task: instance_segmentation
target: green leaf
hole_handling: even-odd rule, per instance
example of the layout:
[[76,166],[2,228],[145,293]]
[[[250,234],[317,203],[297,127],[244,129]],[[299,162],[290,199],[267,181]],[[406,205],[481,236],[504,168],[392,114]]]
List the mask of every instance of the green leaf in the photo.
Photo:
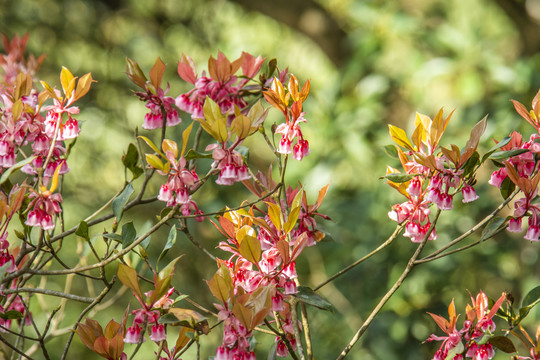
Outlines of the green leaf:
[[479,159],[480,159],[478,152],[475,151],[469,158],[462,167],[463,169],[463,175],[465,176],[471,174],[479,163]]
[[129,183],[122,192],[119,196],[112,201],[112,206],[113,212],[118,222],[119,221],[120,221],[122,217],[124,208],[134,191],[133,187],[131,183]]
[[81,237],[88,241],[89,240],[88,225],[84,220],[82,220],[79,225],[76,231],[75,232],[76,235]]
[[174,308],[170,308],[168,313],[163,315],[159,317],[158,323],[162,324],[166,323],[175,326],[179,325],[188,327],[193,329],[196,324],[204,323],[207,321],[205,317],[199,313],[195,311],[190,309]]
[[185,294],[183,294],[176,298],[171,306],[174,305],[179,302],[189,297],[189,295]]
[[122,162],[125,167],[131,171],[132,175],[132,179],[138,178],[143,172],[143,169],[138,165],[139,155],[137,148],[133,143],[129,143],[127,152],[122,158]]
[[530,151],[527,149],[513,149],[511,150],[503,151],[499,151],[495,152],[489,156],[489,159],[496,160],[502,160],[507,159],[511,157],[519,155]]
[[334,306],[324,298],[318,294],[310,288],[306,286],[298,286],[297,288],[298,292],[294,296],[304,303],[311,305],[320,309],[333,312],[334,310]]
[[147,145],[151,147],[152,149],[153,150],[164,158],[166,158],[165,156],[153,142],[148,138],[144,136],[138,136],[138,138],[140,138],[144,141],[145,141]]
[[530,306],[538,302],[540,298],[540,286],[537,286],[528,293],[523,299],[521,307],[525,307]]
[[481,242],[491,237],[495,234],[502,228],[506,226],[505,223],[506,219],[501,217],[496,217],[491,220],[487,224],[482,232],[481,238]]
[[102,234],[103,237],[114,240],[118,242],[122,242],[122,236],[120,234],[112,233],[108,233],[106,234]]
[[273,74],[277,67],[277,60],[274,58],[272,58],[268,63],[268,68],[267,77],[270,78]]
[[7,181],[9,177],[15,171],[32,162],[36,157],[37,156],[31,156],[15,164],[3,172],[3,173],[0,178],[0,185]]
[[402,183],[406,182],[410,180],[414,177],[418,175],[415,174],[389,174],[381,178],[385,178],[390,181],[396,183]]
[[489,151],[484,154],[481,161],[482,163],[489,158],[491,154],[492,154],[497,150],[502,147],[506,145],[510,142],[512,138],[508,136],[504,138],[490,149]]
[[516,352],[516,349],[512,341],[508,338],[504,336],[496,336],[489,339],[488,338],[488,343],[500,350],[506,353],[512,353]]
[[177,237],[177,231],[176,226],[172,226],[169,232],[167,242],[164,247],[160,255],[159,256],[157,264],[158,262],[158,265],[163,256],[164,257],[170,248],[176,243]]
[[132,221],[130,221],[122,226],[122,235],[121,233],[122,241],[122,246],[124,249],[128,247],[132,244],[136,237],[136,231]]
[[391,157],[394,158],[398,159],[399,158],[397,150],[395,146],[393,145],[387,145],[383,147],[383,148],[386,154]]
[[201,158],[205,158],[210,159],[212,158],[212,154],[211,153],[207,154],[202,153],[194,150],[193,149],[189,149],[185,155],[185,159],[189,161],[190,160]]
[[182,320],[180,321],[175,315],[171,313],[166,313],[168,314],[161,315],[158,320],[159,325],[160,324],[174,324],[175,327],[177,325],[182,326],[191,327],[191,326],[190,322],[186,320]]
[[158,274],[158,279],[160,280],[171,277],[173,273],[175,266],[179,259],[183,257],[185,255],[183,254],[170,261]]
[[0,313],[0,318],[2,318],[4,320],[8,320],[19,319],[23,318],[23,314],[18,311],[14,310],[9,310],[3,313]]
[[502,197],[506,200],[514,191],[516,186],[515,185],[511,180],[510,177],[506,177],[501,184],[500,191]]

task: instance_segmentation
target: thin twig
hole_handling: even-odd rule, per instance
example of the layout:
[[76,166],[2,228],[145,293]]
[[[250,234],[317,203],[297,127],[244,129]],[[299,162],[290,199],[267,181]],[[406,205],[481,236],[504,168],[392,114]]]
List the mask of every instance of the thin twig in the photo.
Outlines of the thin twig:
[[300,335],[300,331],[298,323],[298,319],[297,306],[298,300],[294,297],[290,304],[291,308],[292,323],[293,325],[294,335],[297,340],[296,343],[297,349],[301,360],[305,360],[305,356],[304,352]]
[[418,246],[415,252],[409,260],[405,268],[400,277],[399,277],[391,288],[383,297],[369,315],[366,320],[359,329],[337,358],[337,360],[343,359],[364,333],[382,308],[398,289],[414,267],[415,265],[415,260],[417,259],[428,240],[436,224],[441,211],[438,210],[432,223],[422,242]]
[[470,229],[458,237],[439,249],[421,259],[417,260],[417,263],[427,262],[434,258],[449,248],[453,246],[463,240],[486,224],[490,221],[520,192],[517,188],[511,195],[487,216],[481,221]]
[[79,323],[81,322],[83,317],[95,306],[105,297],[112,287],[114,280],[114,276],[112,282],[105,287],[99,295],[95,298],[93,302],[86,307],[81,313],[78,318],[70,333],[70,335],[62,353],[61,360],[65,360],[72,341],[74,335]]
[[289,340],[285,334],[279,318],[279,314],[276,312],[274,312],[274,317],[276,321],[276,324],[278,328],[278,331],[275,331],[268,321],[269,320],[264,320],[265,324],[279,336],[286,346],[289,353],[293,359],[294,360],[299,360]]
[[38,288],[29,288],[25,288],[7,289],[3,290],[4,294],[8,294],[27,293],[37,293],[42,294],[59,297],[71,300],[73,300],[85,303],[92,303],[95,299],[61,292],[53,290]]
[[27,355],[22,351],[18,349],[18,348],[14,346],[9,342],[1,335],[0,336],[0,341],[5,344],[15,352],[24,357],[30,360],[32,360],[34,359]]
[[[146,232],[138,238],[131,244],[127,247],[119,251],[112,256],[97,263],[91,265],[83,266],[67,270],[35,271],[25,271],[29,273],[39,275],[62,275],[87,271],[99,268],[109,264],[128,253],[137,246],[149,236],[160,228],[164,224],[174,216],[179,206],[177,206]],[[15,272],[5,278],[10,280],[20,275],[20,272]]]
[[187,226],[187,223],[184,223],[184,225],[181,229],[177,228],[177,229],[182,231],[192,243],[206,255],[209,257],[214,261],[216,261],[216,257],[212,254],[197,241],[191,234]]
[[304,331],[304,336],[306,343],[306,350],[307,360],[312,360],[313,358],[313,353],[311,340],[310,331],[309,321],[308,320],[306,307],[305,303],[301,302],[300,302],[302,318],[302,322]]
[[360,259],[357,260],[348,266],[332,276],[314,288],[314,291],[316,291],[337,278],[342,275],[349,271],[355,267],[368,259],[379,252],[386,247],[396,239],[403,229],[407,223],[404,222],[396,227],[392,235],[382,244],[374,250]]
[[478,245],[487,240],[492,238],[499,233],[505,230],[505,227],[501,227],[496,231],[488,237],[486,238],[481,239],[475,242],[470,244],[451,251],[446,252],[437,256],[431,257],[427,259],[426,258],[420,259],[415,261],[415,265],[423,263],[428,262],[434,261],[439,259],[468,249]]

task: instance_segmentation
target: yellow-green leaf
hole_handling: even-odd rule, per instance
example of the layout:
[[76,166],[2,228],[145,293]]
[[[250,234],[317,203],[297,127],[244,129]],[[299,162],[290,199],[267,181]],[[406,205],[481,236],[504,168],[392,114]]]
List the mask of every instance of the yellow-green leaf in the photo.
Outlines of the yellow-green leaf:
[[410,150],[414,150],[414,149],[407,136],[405,132],[405,131],[398,127],[392,125],[388,125],[389,129],[390,135],[395,142],[400,146],[401,146]]
[[285,232],[285,233],[289,233],[294,227],[298,219],[300,211],[300,207],[294,207],[289,214],[287,221],[284,226],[283,228]]
[[12,117],[15,122],[19,119],[23,111],[24,107],[21,99],[20,99],[16,101],[15,101],[12,106]]
[[62,70],[60,76],[61,84],[65,95],[69,98],[71,94],[69,90],[71,89],[69,88],[75,85],[71,83],[74,81],[74,77],[70,71],[65,67],[62,67]]
[[251,123],[250,119],[246,116],[240,113],[233,120],[231,124],[231,128],[232,132],[236,134],[238,138],[239,139],[243,139],[247,137],[250,133],[251,127]]
[[159,157],[157,155],[153,154],[146,154],[146,160],[149,165],[154,168],[163,171],[163,167],[164,167],[163,163]]
[[281,208],[277,205],[273,203],[267,202],[268,208],[268,214],[270,218],[271,221],[279,232],[282,228],[282,215]]
[[182,150],[181,155],[183,158],[190,134],[193,126],[193,122],[183,131],[182,136],[183,143],[182,144]]
[[261,257],[261,245],[259,240],[255,237],[249,235],[245,235],[242,241],[239,246],[239,252],[244,258],[252,263],[257,264]]
[[119,263],[117,275],[119,280],[127,287],[132,290],[133,294],[139,301],[139,302],[143,303],[143,295],[138,282],[138,279],[136,270],[126,265]]
[[152,141],[148,138],[144,136],[138,136],[138,138],[142,139],[146,144],[152,148],[152,150],[153,150],[164,158],[166,158],[165,156]]
[[165,153],[167,152],[171,152],[176,160],[177,156],[178,158],[178,147],[176,143],[176,142],[173,141],[168,139],[164,139],[162,143],[162,148]]
[[232,281],[229,269],[223,264],[217,271],[211,279],[207,281],[210,290],[215,297],[225,304],[227,303],[232,293],[233,289]]

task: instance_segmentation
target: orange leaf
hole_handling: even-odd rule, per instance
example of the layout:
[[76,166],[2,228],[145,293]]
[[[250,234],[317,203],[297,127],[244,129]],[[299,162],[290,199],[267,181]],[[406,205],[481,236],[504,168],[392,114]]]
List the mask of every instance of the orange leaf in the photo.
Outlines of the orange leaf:
[[291,97],[295,102],[299,101],[299,86],[297,78],[293,75],[291,74],[289,81],[288,88],[289,94],[290,92]]
[[234,305],[233,310],[233,312],[236,317],[249,332],[253,329],[251,327],[252,323],[253,315],[253,311],[239,302],[238,302]]
[[150,80],[152,84],[157,89],[160,87],[162,79],[165,69],[165,65],[162,60],[158,57],[149,73]]
[[74,96],[74,101],[79,99],[86,95],[90,89],[92,82],[96,82],[92,77],[91,73],[87,73],[80,78],[77,85]]
[[141,304],[144,304],[143,298],[143,294],[141,290],[139,285],[138,278],[136,270],[126,265],[119,263],[117,274],[119,280],[127,287],[132,291],[134,295]]

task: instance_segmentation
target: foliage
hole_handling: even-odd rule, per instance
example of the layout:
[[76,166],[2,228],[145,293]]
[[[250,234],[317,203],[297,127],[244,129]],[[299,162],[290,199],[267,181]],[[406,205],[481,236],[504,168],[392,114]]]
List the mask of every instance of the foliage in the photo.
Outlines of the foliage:
[[[68,227],[79,225],[80,233],[95,241],[95,229],[86,234],[84,219],[120,190],[119,183],[126,170],[129,180],[135,167],[125,169],[119,164],[118,153],[132,160],[133,149],[145,160],[132,135],[147,109],[136,98],[128,96],[124,56],[139,60],[142,68],[149,70],[159,55],[167,65],[164,76],[170,84],[169,95],[188,91],[191,84],[174,75],[176,62],[188,48],[200,72],[204,60],[218,49],[238,57],[242,49],[265,56],[275,56],[289,65],[299,79],[312,78],[309,100],[303,105],[311,123],[302,125],[303,134],[310,140],[311,155],[286,170],[286,182],[293,184],[299,176],[308,195],[332,180],[323,208],[335,221],[325,223],[327,239],[337,240],[306,249],[308,256],[299,258],[297,269],[304,284],[314,288],[326,277],[371,251],[391,232],[392,223],[384,216],[390,203],[398,203],[401,195],[380,185],[386,163],[397,169],[400,165],[399,159],[384,159],[381,146],[389,142],[384,122],[411,130],[415,109],[435,115],[441,103],[446,106],[445,115],[457,106],[441,144],[464,144],[470,127],[488,112],[490,121],[477,151],[482,155],[511,127],[526,133],[526,121],[519,123],[508,100],[513,98],[525,103],[540,85],[536,74],[537,56],[524,57],[520,50],[518,34],[495,4],[482,1],[463,3],[458,1],[380,2],[321,2],[329,14],[336,17],[348,34],[349,57],[343,57],[341,68],[332,66],[316,45],[287,27],[228,2],[148,2],[18,1],[2,0],[1,29],[11,35],[34,29],[28,43],[32,53],[47,50],[47,61],[42,62],[40,74],[49,84],[57,83],[57,69],[66,64],[76,75],[91,72],[99,81],[80,102],[82,111],[76,116],[83,131],[70,153],[70,172],[60,186],[65,199],[63,217]],[[390,300],[364,337],[362,347],[355,346],[352,356],[382,358],[427,356],[430,346],[416,346],[434,330],[424,312],[442,313],[441,305],[456,296],[456,304],[467,302],[465,288],[493,295],[509,289],[518,300],[537,283],[536,246],[500,231],[495,240],[485,241],[473,251],[441,259],[425,267],[415,268],[412,282],[406,282]],[[335,305],[335,313],[318,312],[308,307],[311,322],[325,334],[324,338],[312,333],[318,356],[328,359],[338,351],[337,344],[350,335],[372,308],[374,299],[383,295],[381,285],[397,279],[410,255],[406,243],[395,241],[377,256],[318,290]],[[497,205],[498,190],[480,182],[474,187],[481,197],[473,206],[462,206],[459,195],[455,211],[445,211],[437,226],[438,239],[427,246],[437,249],[482,219]],[[130,243],[133,231],[142,234],[151,228],[149,213],[159,214],[161,209],[153,204],[121,210],[133,198],[128,185],[114,208],[122,212],[117,239]],[[153,245],[147,248],[148,257],[167,263],[180,252],[188,255],[181,262],[195,257],[197,249],[180,230],[176,239],[167,228],[142,241]],[[237,200],[243,185],[234,185],[235,192],[207,182],[205,191],[193,198],[202,210],[214,212]],[[198,269],[178,268],[173,284],[190,295],[201,286],[200,279],[212,278],[213,260],[198,257]],[[255,168],[265,169],[273,155],[263,150],[264,141],[245,141],[250,148],[248,161]],[[193,223],[190,230],[203,248],[211,249],[222,238],[203,223]],[[482,234],[476,233],[469,238],[473,243],[496,229],[514,209],[508,208]],[[169,138],[181,144],[186,117],[179,111],[184,123],[168,130]],[[58,324],[65,330],[79,306],[71,302],[70,309]],[[64,290],[64,281],[57,275],[47,278],[49,288]],[[156,195],[165,179],[156,175],[147,186]],[[268,133],[271,122],[282,122],[277,111],[271,110],[265,126]],[[480,180],[497,167],[488,164],[476,174]],[[30,303],[35,314],[42,314],[43,300]],[[46,314],[60,304],[47,296]],[[119,300],[112,305],[120,315],[128,304]],[[77,243],[68,240],[65,251],[75,253]],[[511,194],[512,183],[507,179],[502,187],[507,195]],[[69,353],[80,354],[80,342],[74,342]],[[159,145],[160,141],[144,130],[139,132]],[[357,176],[366,169],[373,170],[370,176]],[[93,196],[83,196],[80,189],[88,189]],[[109,320],[94,314],[104,326]],[[208,167],[213,160],[196,160]],[[172,247],[160,257],[166,243]],[[83,288],[83,283],[76,281],[75,288]],[[115,218],[103,223],[111,227]],[[208,341],[219,341],[210,333]],[[519,262],[510,254],[520,254]],[[336,320],[344,326],[331,326]],[[212,22],[204,21],[211,14]]]

